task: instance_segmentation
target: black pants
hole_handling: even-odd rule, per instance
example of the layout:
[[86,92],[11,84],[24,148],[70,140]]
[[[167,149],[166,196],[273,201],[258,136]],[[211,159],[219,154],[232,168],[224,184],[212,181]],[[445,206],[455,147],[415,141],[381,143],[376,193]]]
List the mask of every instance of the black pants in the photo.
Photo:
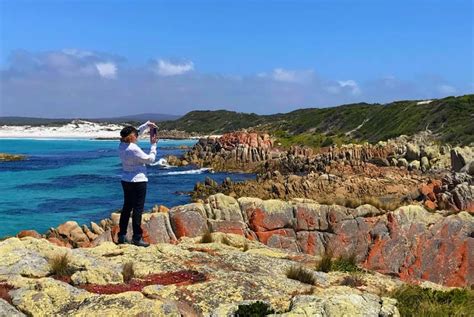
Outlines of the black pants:
[[127,229],[131,213],[133,208],[132,220],[133,234],[133,240],[138,240],[142,238],[142,232],[141,225],[142,215],[144,208],[147,186],[147,182],[129,182],[121,181],[124,194],[124,202],[120,218],[120,228],[119,235],[125,236],[127,233]]

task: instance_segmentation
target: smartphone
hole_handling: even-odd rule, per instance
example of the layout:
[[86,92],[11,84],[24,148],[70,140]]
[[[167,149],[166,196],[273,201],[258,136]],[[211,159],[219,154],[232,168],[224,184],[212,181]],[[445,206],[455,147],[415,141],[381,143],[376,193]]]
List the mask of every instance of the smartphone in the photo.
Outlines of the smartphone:
[[155,127],[151,127],[150,130],[150,139],[152,139],[156,134],[157,136],[157,128]]

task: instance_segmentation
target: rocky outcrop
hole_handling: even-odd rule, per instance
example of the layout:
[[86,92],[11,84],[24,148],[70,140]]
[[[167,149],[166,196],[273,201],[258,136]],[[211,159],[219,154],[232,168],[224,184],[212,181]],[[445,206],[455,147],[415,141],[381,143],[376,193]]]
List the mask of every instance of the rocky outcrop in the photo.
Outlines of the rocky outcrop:
[[[8,293],[11,298],[11,303],[0,301],[0,307],[6,308],[8,312],[21,316],[20,311],[29,316],[102,316],[106,315],[135,316],[229,316],[236,311],[238,305],[258,301],[266,302],[277,313],[291,315],[304,312],[318,313],[322,316],[331,316],[335,313],[343,311],[352,316],[399,316],[395,300],[375,295],[384,291],[391,291],[403,284],[399,280],[386,276],[361,273],[365,286],[355,288],[340,285],[340,279],[350,274],[337,272],[325,273],[315,271],[317,257],[269,248],[257,242],[249,241],[238,235],[231,234],[213,233],[214,243],[199,243],[198,239],[182,238],[178,244],[157,244],[145,249],[131,245],[118,245],[108,242],[94,248],[81,248],[69,250],[49,243],[45,239],[23,238],[11,238],[0,242],[0,281],[8,280],[11,289]],[[197,281],[160,280],[138,289],[114,293],[110,291],[145,282],[152,276],[172,275],[185,269],[205,277]],[[69,283],[54,278],[49,262],[53,258],[68,253],[68,265],[73,271]],[[286,272],[293,266],[303,266],[317,281],[316,286],[288,278]],[[134,273],[131,281],[125,283],[122,272],[123,268],[128,263],[132,263]],[[24,274],[38,269],[36,277]]]
[[[110,219],[104,219],[98,224],[92,221],[89,227],[85,225],[81,226],[75,221],[69,221],[62,224],[56,228],[52,228],[43,236],[50,241],[58,246],[69,247],[92,247],[105,242],[116,241],[119,229],[119,225],[120,213],[112,213]],[[151,243],[176,243],[176,237],[171,227],[168,212],[169,209],[164,206],[155,206],[150,212],[143,215],[143,222],[142,227],[144,239]],[[21,231],[16,237],[30,236],[35,237],[42,236],[34,231]],[[127,239],[132,239],[132,225],[130,221],[127,233]]]
[[333,163],[342,163],[357,166],[369,163],[382,167],[392,166],[417,171],[425,172],[452,169],[458,171],[471,161],[473,157],[472,147],[458,147],[451,149],[450,145],[439,145],[433,135],[428,132],[423,132],[411,137],[403,136],[374,144],[350,144],[313,149],[305,147],[293,146],[288,149],[281,149],[268,134],[241,132],[231,132],[217,138],[200,139],[198,143],[182,158],[175,160],[178,165],[183,161],[203,167],[210,167],[216,170],[236,170],[260,173],[271,171],[278,171],[283,174],[296,174],[323,171]]
[[200,139],[193,149],[185,154],[184,158],[186,161],[201,167],[211,167],[216,170],[230,170],[253,171],[258,169],[261,163],[271,158],[270,151],[273,145],[273,141],[268,134],[249,133],[242,131],[224,134],[223,136],[216,138],[211,137],[206,139]]
[[0,153],[0,162],[5,161],[18,161],[26,159],[26,157],[25,155],[13,154],[4,153]]
[[[347,257],[355,255],[357,260],[369,269],[396,276],[409,281],[427,280],[450,286],[469,286],[474,284],[474,238],[472,234],[474,227],[473,216],[465,211],[449,215],[445,211],[430,213],[420,206],[406,206],[387,212],[370,205],[362,205],[354,209],[336,205],[325,205],[309,199],[295,199],[288,201],[244,197],[237,199],[221,194],[211,196],[204,202],[173,207],[167,212],[144,214],[143,221],[144,239],[152,244],[161,243],[175,243],[184,238],[199,238],[209,232],[218,232],[238,235],[250,240],[258,241],[270,247],[320,256],[330,252],[336,257],[342,256]],[[119,214],[112,214],[111,218],[101,221],[101,230],[93,229],[97,237],[83,245],[87,232],[79,233],[81,228],[74,223],[68,222],[53,230],[61,235],[66,246],[94,246],[117,240]],[[38,262],[37,268],[28,274],[36,276],[42,272],[43,263]],[[48,237],[52,243],[60,244]]]
[[453,173],[445,175],[441,180],[433,180],[421,185],[419,189],[424,201],[425,206],[430,209],[438,209],[454,211],[458,211],[463,210],[474,214],[474,178],[468,174],[462,173]]
[[346,201],[352,205],[358,201],[373,200],[380,200],[380,205],[397,206],[418,199],[419,194],[418,188],[423,182],[427,182],[430,178],[424,175],[410,172],[404,169],[389,167],[382,168],[369,163],[358,166],[347,165],[340,163],[333,163],[323,172],[313,172],[306,175],[282,175],[279,171],[270,172],[259,176],[254,180],[247,180],[243,182],[234,182],[229,178],[225,179],[220,185],[208,177],[203,183],[197,183],[191,195],[194,200],[203,199],[212,194],[223,193],[237,198],[249,196],[265,199],[281,199],[288,200],[294,198],[307,198],[327,202],[337,202],[342,205]]

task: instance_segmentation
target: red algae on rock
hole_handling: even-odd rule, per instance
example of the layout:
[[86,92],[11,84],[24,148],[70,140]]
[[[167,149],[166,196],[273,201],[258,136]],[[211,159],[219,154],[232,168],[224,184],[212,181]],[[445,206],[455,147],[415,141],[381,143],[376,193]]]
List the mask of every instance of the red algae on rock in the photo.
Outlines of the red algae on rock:
[[129,283],[101,285],[93,284],[87,284],[79,285],[78,287],[97,294],[116,294],[131,291],[140,291],[145,287],[151,285],[171,285],[169,284],[187,285],[201,282],[206,280],[206,276],[202,273],[195,271],[182,270],[184,271],[172,272],[168,272],[149,275],[141,279],[132,279]]

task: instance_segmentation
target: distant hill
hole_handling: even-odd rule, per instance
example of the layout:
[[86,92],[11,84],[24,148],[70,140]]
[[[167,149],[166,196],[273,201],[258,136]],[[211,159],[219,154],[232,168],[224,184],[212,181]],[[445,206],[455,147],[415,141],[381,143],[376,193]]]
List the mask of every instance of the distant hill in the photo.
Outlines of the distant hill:
[[474,94],[456,97],[449,97],[427,101],[398,101],[386,104],[374,104],[360,103],[328,108],[315,108],[301,109],[282,114],[266,115],[249,114],[223,110],[213,111],[192,111],[177,120],[162,122],[159,127],[167,129],[175,129],[203,134],[218,134],[243,128],[270,132],[277,136],[283,145],[302,144],[315,147],[324,146],[336,143],[365,141],[374,142],[398,136],[402,134],[411,135],[424,130],[429,129],[439,137],[440,141],[456,144],[467,144],[474,143]]
[[175,120],[181,117],[180,116],[164,114],[148,113],[140,114],[125,116],[116,117],[98,118],[59,118],[55,119],[47,118],[23,117],[8,116],[4,117],[0,117],[0,125],[52,125],[59,126],[70,122],[76,119],[80,119],[93,122],[114,123],[130,123],[143,122],[147,120],[158,122],[170,120]]

